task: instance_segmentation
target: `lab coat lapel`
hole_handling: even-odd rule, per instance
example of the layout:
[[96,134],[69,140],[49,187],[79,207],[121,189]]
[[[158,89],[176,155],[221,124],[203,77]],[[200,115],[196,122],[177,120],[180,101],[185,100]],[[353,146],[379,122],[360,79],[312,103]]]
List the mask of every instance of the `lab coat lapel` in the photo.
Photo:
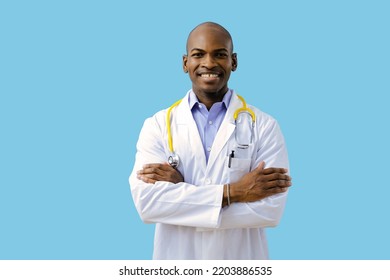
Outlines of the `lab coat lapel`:
[[211,151],[208,164],[211,167],[215,162],[218,156],[223,150],[223,149],[227,143],[235,129],[235,122],[233,117],[235,110],[241,107],[241,102],[238,98],[235,93],[233,93],[229,106],[223,121],[216,135]]
[[[195,161],[202,167],[202,171],[206,169],[206,159],[203,148],[203,145],[200,138],[197,126],[193,118],[188,102],[188,93],[182,100],[177,109],[176,115],[175,119],[177,124],[180,144],[178,147],[181,149],[180,154],[183,155],[190,153],[192,153],[197,160]],[[187,132],[182,129],[181,131],[179,127],[186,128]],[[188,158],[193,158],[192,156]]]

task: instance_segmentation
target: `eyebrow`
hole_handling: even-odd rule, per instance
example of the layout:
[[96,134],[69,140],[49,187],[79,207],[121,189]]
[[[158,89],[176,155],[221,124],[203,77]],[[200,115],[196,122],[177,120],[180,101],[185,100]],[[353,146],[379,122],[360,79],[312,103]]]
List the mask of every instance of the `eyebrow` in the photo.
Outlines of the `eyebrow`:
[[[223,51],[230,52],[225,48],[221,48],[219,49],[213,50],[213,52],[218,52]],[[190,52],[196,51],[205,52],[205,50],[198,48],[194,48],[190,50],[192,51]]]

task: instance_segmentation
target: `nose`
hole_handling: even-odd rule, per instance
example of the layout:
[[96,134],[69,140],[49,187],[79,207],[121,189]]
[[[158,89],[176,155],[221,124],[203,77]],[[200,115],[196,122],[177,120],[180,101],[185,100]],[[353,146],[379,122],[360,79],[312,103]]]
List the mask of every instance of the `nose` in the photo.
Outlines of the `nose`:
[[217,66],[216,62],[213,56],[209,54],[208,54],[203,57],[202,63],[201,65],[209,69],[213,68],[213,67]]

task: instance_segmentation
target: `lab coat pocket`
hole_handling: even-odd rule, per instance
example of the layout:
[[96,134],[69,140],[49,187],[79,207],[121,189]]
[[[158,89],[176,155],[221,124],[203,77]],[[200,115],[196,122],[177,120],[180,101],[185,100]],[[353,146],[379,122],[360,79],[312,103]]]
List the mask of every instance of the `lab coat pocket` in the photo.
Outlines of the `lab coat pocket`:
[[250,169],[251,159],[233,158],[231,158],[230,165],[228,169],[229,178],[229,182],[232,183],[236,182],[243,176],[250,171]]

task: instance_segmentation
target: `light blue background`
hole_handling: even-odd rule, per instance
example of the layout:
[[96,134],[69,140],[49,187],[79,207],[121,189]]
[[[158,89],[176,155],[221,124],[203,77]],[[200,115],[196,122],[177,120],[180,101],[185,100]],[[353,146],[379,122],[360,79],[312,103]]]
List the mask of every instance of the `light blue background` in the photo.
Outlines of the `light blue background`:
[[389,198],[389,144],[390,44],[389,40],[390,8],[389,1],[367,1],[21,1],[1,1],[0,9],[0,259],[151,259],[154,226],[141,223],[133,205],[127,180],[133,164],[137,138],[144,119],[183,96],[190,86],[189,78],[182,73],[181,60],[188,32],[199,23],[209,20],[218,22],[232,32],[239,61],[239,69],[231,76],[230,87],[238,91],[252,104],[275,117],[280,123],[288,145],[293,183],[284,217],[279,226],[268,231],[271,259],[390,259]]

